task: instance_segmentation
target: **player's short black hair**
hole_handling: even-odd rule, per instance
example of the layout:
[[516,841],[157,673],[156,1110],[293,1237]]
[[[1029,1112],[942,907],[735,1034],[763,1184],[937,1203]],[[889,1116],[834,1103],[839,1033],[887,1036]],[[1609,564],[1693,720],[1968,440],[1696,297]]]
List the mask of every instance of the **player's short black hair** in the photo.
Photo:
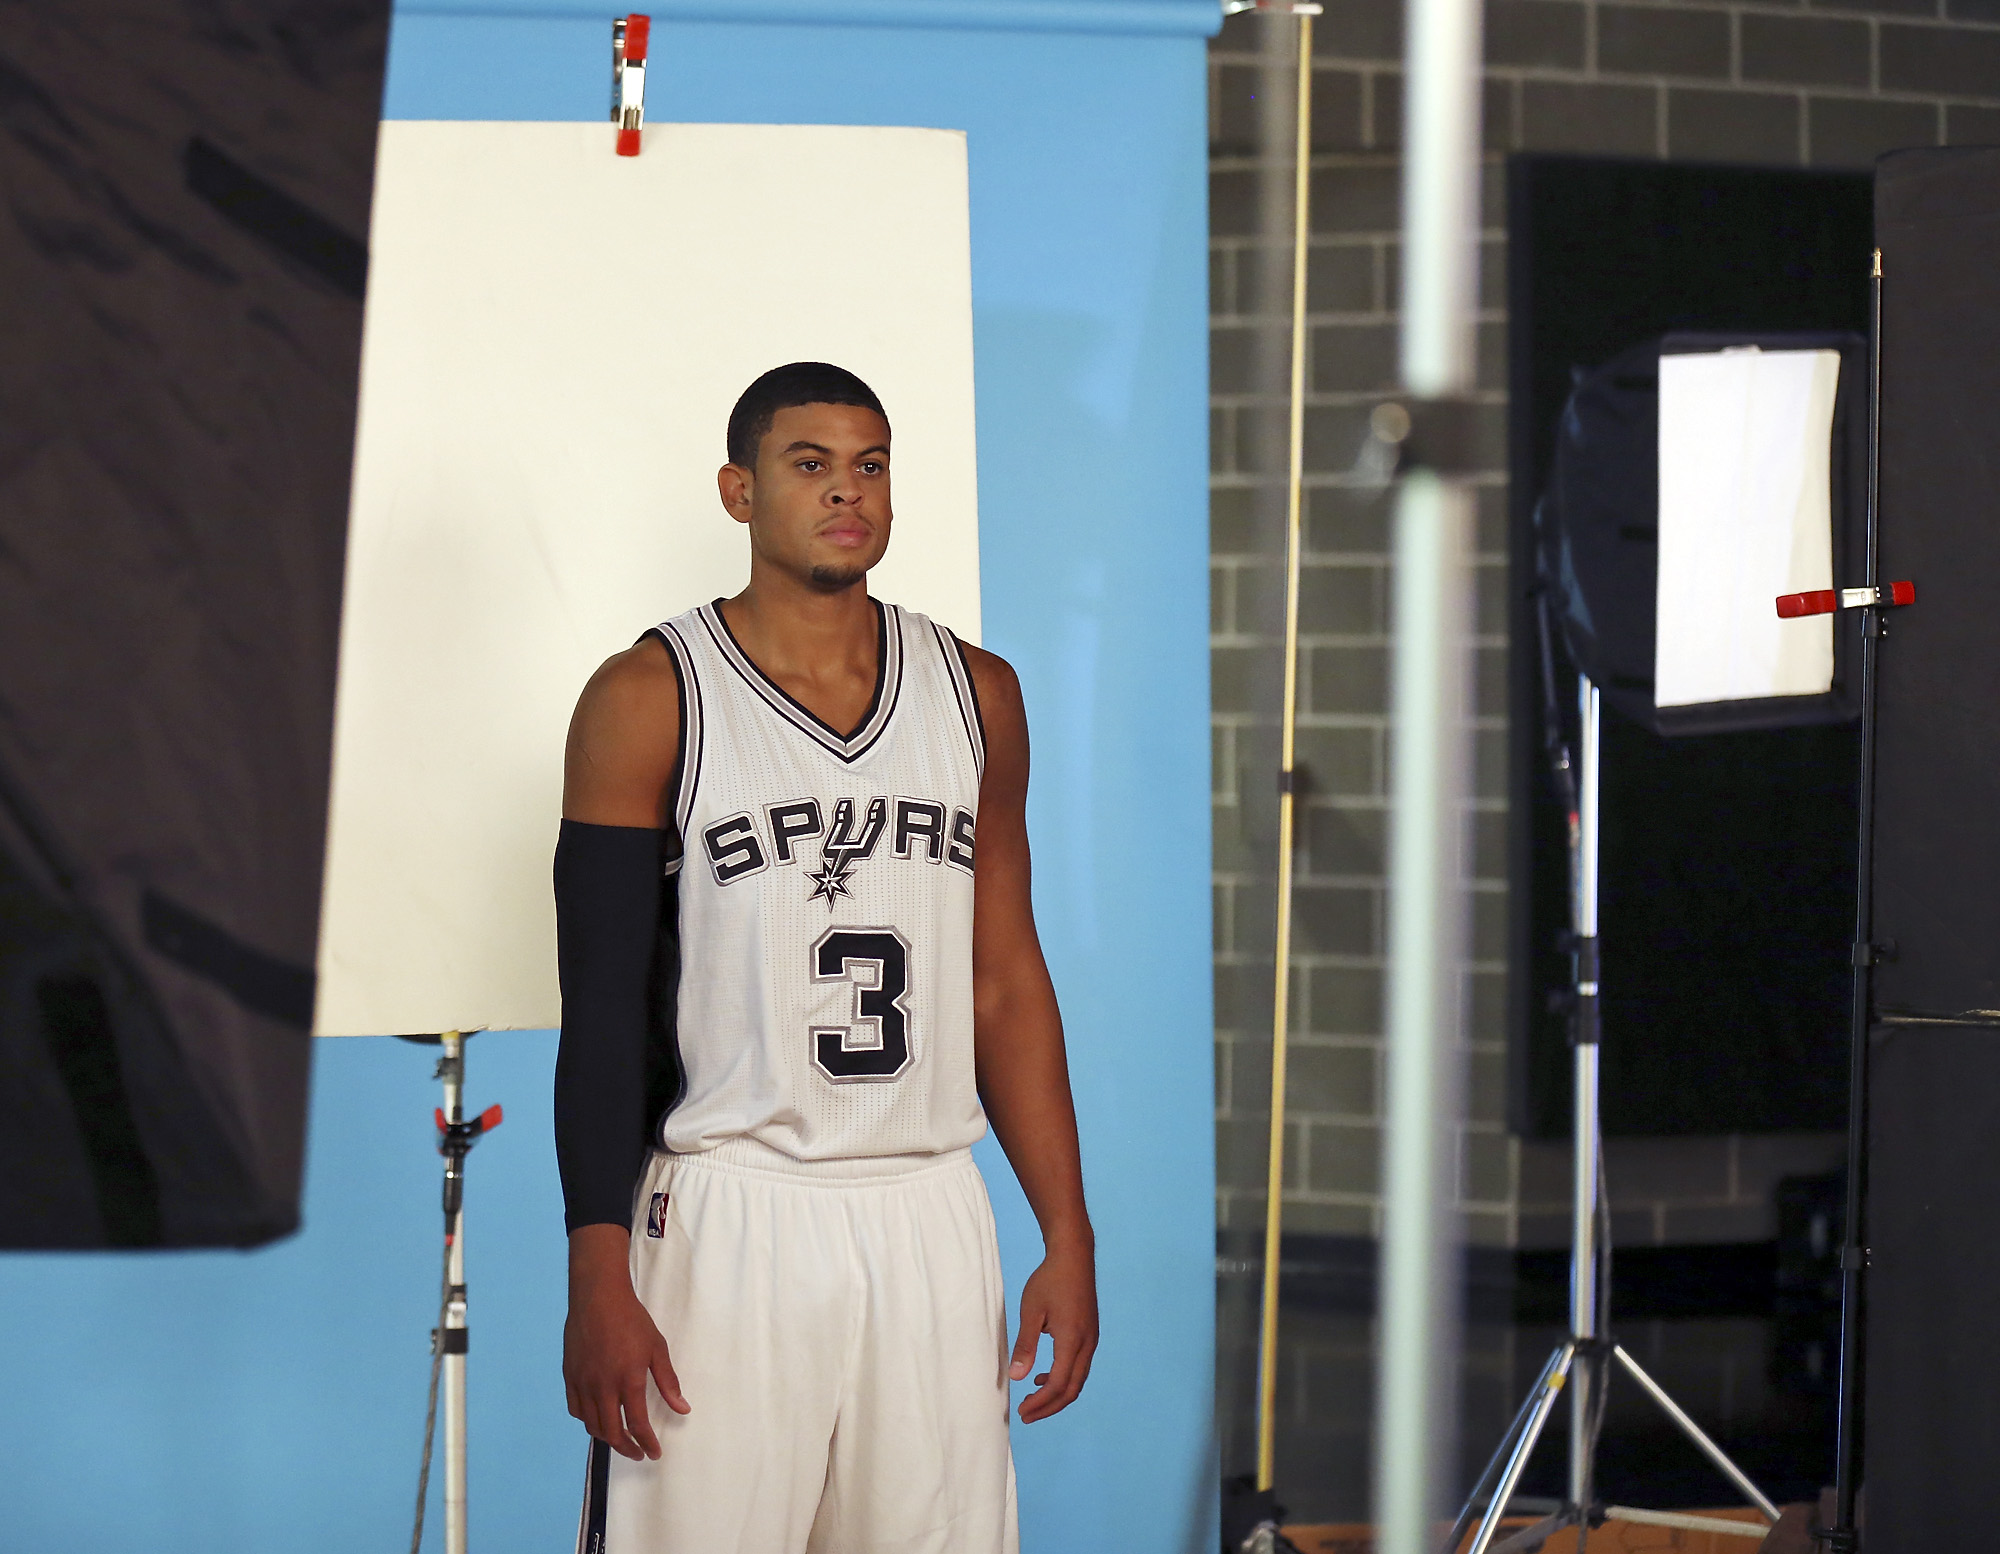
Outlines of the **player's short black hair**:
[[761,440],[769,432],[777,411],[809,404],[851,405],[870,409],[887,420],[886,413],[872,389],[854,373],[833,364],[821,362],[795,362],[766,371],[747,387],[729,415],[726,434],[728,462],[753,470]]

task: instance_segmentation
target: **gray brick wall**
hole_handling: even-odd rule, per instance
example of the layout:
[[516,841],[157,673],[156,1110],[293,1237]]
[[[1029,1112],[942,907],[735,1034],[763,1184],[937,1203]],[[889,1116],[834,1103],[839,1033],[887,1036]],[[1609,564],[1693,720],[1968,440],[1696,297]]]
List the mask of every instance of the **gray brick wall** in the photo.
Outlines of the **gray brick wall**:
[[[1913,144],[2000,142],[2000,0],[1877,0],[1872,4],[1488,0],[1479,388],[1490,467],[1480,478],[1475,970],[1470,1118],[1461,1143],[1461,1193],[1469,1237],[1484,1244],[1542,1243],[1554,1164],[1505,1133],[1500,981],[1504,922],[1504,265],[1501,158],[1516,148],[1795,165],[1865,166],[1881,150]],[[1307,550],[1303,584],[1300,748],[1310,784],[1300,829],[1286,1227],[1302,1233],[1372,1235],[1379,1229],[1383,840],[1386,825],[1388,502],[1350,477],[1368,407],[1395,376],[1402,0],[1328,0],[1315,45],[1307,437]],[[1211,45],[1212,601],[1218,1225],[1230,1233],[1261,1225],[1268,1089],[1289,253],[1291,22],[1251,15],[1231,19]],[[1612,1185],[1635,1239],[1741,1239],[1751,1217],[1740,1172],[1720,1194],[1703,1184],[1741,1159],[1738,1142],[1658,1144],[1639,1200]]]
[[[1845,1163],[1845,1135],[1837,1132],[1607,1139],[1605,1168],[1614,1247],[1634,1247],[1768,1241],[1777,1237],[1776,1189],[1782,1178],[1833,1172]],[[1522,1141],[1518,1145],[1518,1246],[1549,1250],[1570,1245],[1572,1155],[1567,1142]]]

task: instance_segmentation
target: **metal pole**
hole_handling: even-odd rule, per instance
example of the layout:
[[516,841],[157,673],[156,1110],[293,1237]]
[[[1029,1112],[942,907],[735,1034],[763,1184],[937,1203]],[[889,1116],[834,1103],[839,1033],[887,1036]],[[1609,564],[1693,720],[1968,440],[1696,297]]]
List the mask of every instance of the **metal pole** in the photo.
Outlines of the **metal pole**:
[[[1507,1464],[1466,1554],[1486,1554],[1493,1545],[1510,1502],[1562,1388],[1573,1367],[1576,1354],[1575,1340],[1565,1340],[1552,1356],[1530,1394],[1521,1427]],[[1457,1554],[1458,1545],[1455,1539],[1445,1554]]]
[[1579,827],[1573,922],[1577,963],[1573,1058],[1573,1190],[1571,1330],[1580,1351],[1570,1403],[1569,1500],[1586,1514],[1592,1502],[1592,1444],[1590,1435],[1593,1395],[1606,1379],[1594,1352],[1599,1301],[1596,1239],[1600,1174],[1598,920],[1601,746],[1601,695],[1587,676],[1579,675],[1580,744]]
[[[1419,469],[1400,484],[1396,514],[1392,707],[1393,767],[1383,1239],[1377,1408],[1376,1520],[1381,1554],[1417,1554],[1426,1549],[1442,1510],[1453,1442],[1457,1301],[1455,1159],[1464,1057],[1459,1015],[1468,904],[1459,885],[1463,822],[1469,783],[1467,640],[1473,614],[1466,557],[1473,499],[1464,484]],[[1407,0],[1401,376],[1408,393],[1420,399],[1463,394],[1473,387],[1479,185],[1480,10],[1476,0]]]
[[[1860,1546],[1854,1506],[1861,1473],[1861,1403],[1863,1292],[1867,1256],[1864,1227],[1867,1108],[1868,1027],[1872,997],[1872,844],[1878,647],[1884,628],[1884,609],[1874,604],[1861,610],[1861,693],[1855,929],[1851,951],[1849,1099],[1845,1228],[1841,1253],[1841,1306],[1833,1526],[1814,1531],[1828,1554],[1851,1554]],[[1879,587],[1879,495],[1883,270],[1879,248],[1872,261],[1865,587]]]
[[1298,67],[1295,166],[1284,674],[1281,726],[1273,1033],[1265,1233],[1259,1355],[1257,1489],[1268,1492],[1274,1483],[1278,1303],[1281,1241],[1295,794],[1295,754],[1305,378],[1312,60],[1312,14],[1298,14]]
[[[467,1546],[466,1509],[466,1401],[467,1309],[463,1255],[463,1153],[447,1153],[444,1200],[448,1254],[446,1325],[438,1340],[443,1345],[444,1437],[445,1469],[444,1497],[446,1554],[465,1554]],[[463,1122],[464,1038],[454,1031],[442,1034],[443,1056],[438,1068],[444,1089],[444,1111],[447,1124]]]
[[1780,1516],[1779,1508],[1756,1485],[1638,1363],[1622,1346],[1613,1345],[1612,1355],[1672,1421],[1761,1513],[1774,1525]]

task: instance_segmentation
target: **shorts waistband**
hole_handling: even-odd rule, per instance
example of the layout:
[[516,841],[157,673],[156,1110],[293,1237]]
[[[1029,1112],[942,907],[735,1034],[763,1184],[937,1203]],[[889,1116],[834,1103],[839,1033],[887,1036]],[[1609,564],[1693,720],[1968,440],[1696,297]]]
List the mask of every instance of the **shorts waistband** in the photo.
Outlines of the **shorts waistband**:
[[696,1167],[769,1176],[822,1185],[867,1185],[918,1176],[973,1164],[969,1147],[934,1153],[908,1153],[878,1156],[801,1159],[747,1135],[726,1139],[706,1150],[684,1153],[662,1152],[668,1160]]

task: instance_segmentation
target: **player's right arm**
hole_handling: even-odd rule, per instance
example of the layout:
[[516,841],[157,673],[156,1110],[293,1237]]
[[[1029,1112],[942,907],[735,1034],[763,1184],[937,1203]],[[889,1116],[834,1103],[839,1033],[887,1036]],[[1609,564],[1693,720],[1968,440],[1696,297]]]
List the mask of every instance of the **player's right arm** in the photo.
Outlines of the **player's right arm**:
[[629,1458],[660,1456],[645,1400],[649,1374],[672,1409],[688,1413],[664,1338],[633,1289],[628,1263],[631,1192],[644,1157],[643,1083],[645,982],[657,912],[659,861],[671,819],[671,783],[680,735],[676,673],[661,642],[650,637],[603,664],[585,688],[571,722],[565,757],[564,832],[557,863],[558,924],[564,989],[564,1020],[557,1074],[557,1135],[569,1225],[569,1302],[563,1368],[569,1410],[592,1434]]

